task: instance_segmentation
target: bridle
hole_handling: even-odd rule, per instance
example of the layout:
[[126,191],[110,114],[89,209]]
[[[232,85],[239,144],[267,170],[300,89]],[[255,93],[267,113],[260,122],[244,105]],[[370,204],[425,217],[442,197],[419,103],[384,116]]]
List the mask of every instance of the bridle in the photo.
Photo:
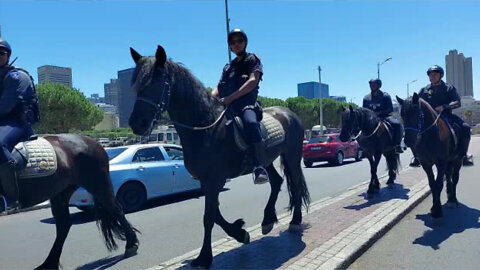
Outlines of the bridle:
[[[351,136],[353,140],[357,140],[361,135],[362,137],[362,130],[360,126],[356,113],[352,111],[351,113],[353,113],[354,117],[354,119],[351,130],[350,131],[350,138]],[[368,135],[363,135],[363,138],[368,138],[374,135],[379,129],[382,124],[382,121],[379,121],[378,125],[372,133]],[[355,136],[353,133],[354,130],[359,130],[359,131]],[[355,129],[355,125],[356,123],[356,127]]]
[[422,135],[433,127],[437,125],[437,123],[440,118],[442,113],[439,113],[435,120],[432,124],[425,128],[423,128],[424,122],[424,113],[421,107],[421,105],[419,102],[419,112],[417,117],[418,117],[417,127],[405,125],[404,130],[410,130],[414,131],[417,135],[417,137],[421,137]]

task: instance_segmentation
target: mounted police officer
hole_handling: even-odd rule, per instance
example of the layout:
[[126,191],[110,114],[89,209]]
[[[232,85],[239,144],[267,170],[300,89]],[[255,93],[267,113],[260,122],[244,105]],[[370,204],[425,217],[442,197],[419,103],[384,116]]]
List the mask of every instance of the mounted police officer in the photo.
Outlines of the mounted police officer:
[[426,101],[439,113],[441,113],[443,118],[452,125],[457,125],[460,129],[460,134],[457,134],[458,138],[458,147],[466,152],[468,150],[468,146],[470,139],[470,126],[466,123],[458,116],[452,113],[452,110],[461,107],[461,102],[460,97],[455,87],[451,85],[447,85],[442,79],[444,72],[443,68],[437,65],[434,65],[427,70],[427,74],[431,83],[420,90],[419,96]]
[[[32,124],[38,120],[38,100],[35,91],[33,80],[27,72],[19,68],[14,67],[9,63],[12,52],[12,48],[6,40],[0,38],[0,181],[2,188],[4,194],[11,203],[11,208],[15,208],[19,207],[19,191],[17,181],[15,166],[15,160],[11,157],[11,152],[16,144],[29,138],[33,133]],[[0,198],[0,208],[4,204]]]
[[363,100],[363,108],[367,108],[373,111],[383,120],[387,121],[393,129],[392,136],[393,144],[397,153],[402,153],[401,141],[403,136],[403,127],[399,121],[395,118],[391,116],[393,109],[391,98],[389,94],[380,90],[382,84],[382,80],[378,79],[372,79],[368,82],[371,90],[370,94],[366,95]]
[[261,184],[268,181],[268,175],[264,167],[264,143],[261,136],[260,126],[261,114],[261,109],[257,101],[259,87],[259,83],[263,74],[263,67],[259,57],[252,53],[248,53],[246,49],[248,42],[247,36],[243,30],[239,29],[234,29],[228,33],[228,42],[230,50],[236,54],[236,58],[224,66],[222,75],[217,87],[212,91],[212,95],[220,100],[224,105],[227,105],[231,113],[242,118],[244,125],[248,143],[252,145],[254,158],[254,166],[253,171],[255,184]]

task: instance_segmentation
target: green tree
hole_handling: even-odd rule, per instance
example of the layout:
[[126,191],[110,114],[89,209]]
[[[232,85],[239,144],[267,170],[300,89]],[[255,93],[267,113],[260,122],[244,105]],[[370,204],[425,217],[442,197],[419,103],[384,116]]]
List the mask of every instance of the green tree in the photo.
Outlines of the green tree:
[[259,96],[258,99],[258,100],[262,105],[263,109],[264,108],[275,106],[279,106],[286,107],[286,102],[281,99],[275,98],[271,98]]
[[45,83],[36,86],[40,102],[40,112],[41,121],[34,126],[38,133],[65,133],[71,130],[90,130],[103,119],[103,111],[91,103],[80,91],[61,84]]

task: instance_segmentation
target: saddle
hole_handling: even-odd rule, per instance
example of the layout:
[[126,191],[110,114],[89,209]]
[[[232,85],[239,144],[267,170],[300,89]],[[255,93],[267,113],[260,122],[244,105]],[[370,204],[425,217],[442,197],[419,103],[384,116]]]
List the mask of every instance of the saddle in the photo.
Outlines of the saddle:
[[[262,138],[265,142],[265,149],[278,145],[285,141],[285,131],[282,126],[280,122],[271,115],[267,113],[263,113],[262,119],[260,123],[261,134]],[[241,118],[237,116],[227,116],[228,118],[226,125],[233,129],[233,134],[237,147],[243,151],[247,151],[251,146],[247,143],[243,122]]]
[[17,175],[18,179],[35,178],[50,176],[56,172],[57,168],[57,161],[56,154],[51,144],[46,139],[35,136],[31,136],[27,141],[19,143],[15,146],[12,152],[12,156],[16,162]]
[[442,115],[441,117],[444,121],[449,129],[452,136],[452,138],[454,145],[454,149],[457,149],[458,147],[458,135],[462,134],[461,131],[461,127],[456,124],[454,124],[452,125],[448,119]]

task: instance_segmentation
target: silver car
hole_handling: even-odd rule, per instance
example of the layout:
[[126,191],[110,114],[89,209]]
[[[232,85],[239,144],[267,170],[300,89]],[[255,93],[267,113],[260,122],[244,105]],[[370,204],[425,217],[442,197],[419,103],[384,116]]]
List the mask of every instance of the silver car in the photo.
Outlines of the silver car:
[[[201,189],[200,182],[192,178],[186,169],[184,165],[182,148],[178,145],[166,144],[143,144],[139,145],[134,145],[110,148],[105,149],[110,160],[110,173],[113,189],[117,200],[123,208],[124,212],[132,212],[140,209],[146,200],[166,195],[188,191],[197,190]],[[70,200],[70,205],[75,206],[82,210],[92,207],[94,203],[92,195],[82,188],[80,188],[75,191]]]

